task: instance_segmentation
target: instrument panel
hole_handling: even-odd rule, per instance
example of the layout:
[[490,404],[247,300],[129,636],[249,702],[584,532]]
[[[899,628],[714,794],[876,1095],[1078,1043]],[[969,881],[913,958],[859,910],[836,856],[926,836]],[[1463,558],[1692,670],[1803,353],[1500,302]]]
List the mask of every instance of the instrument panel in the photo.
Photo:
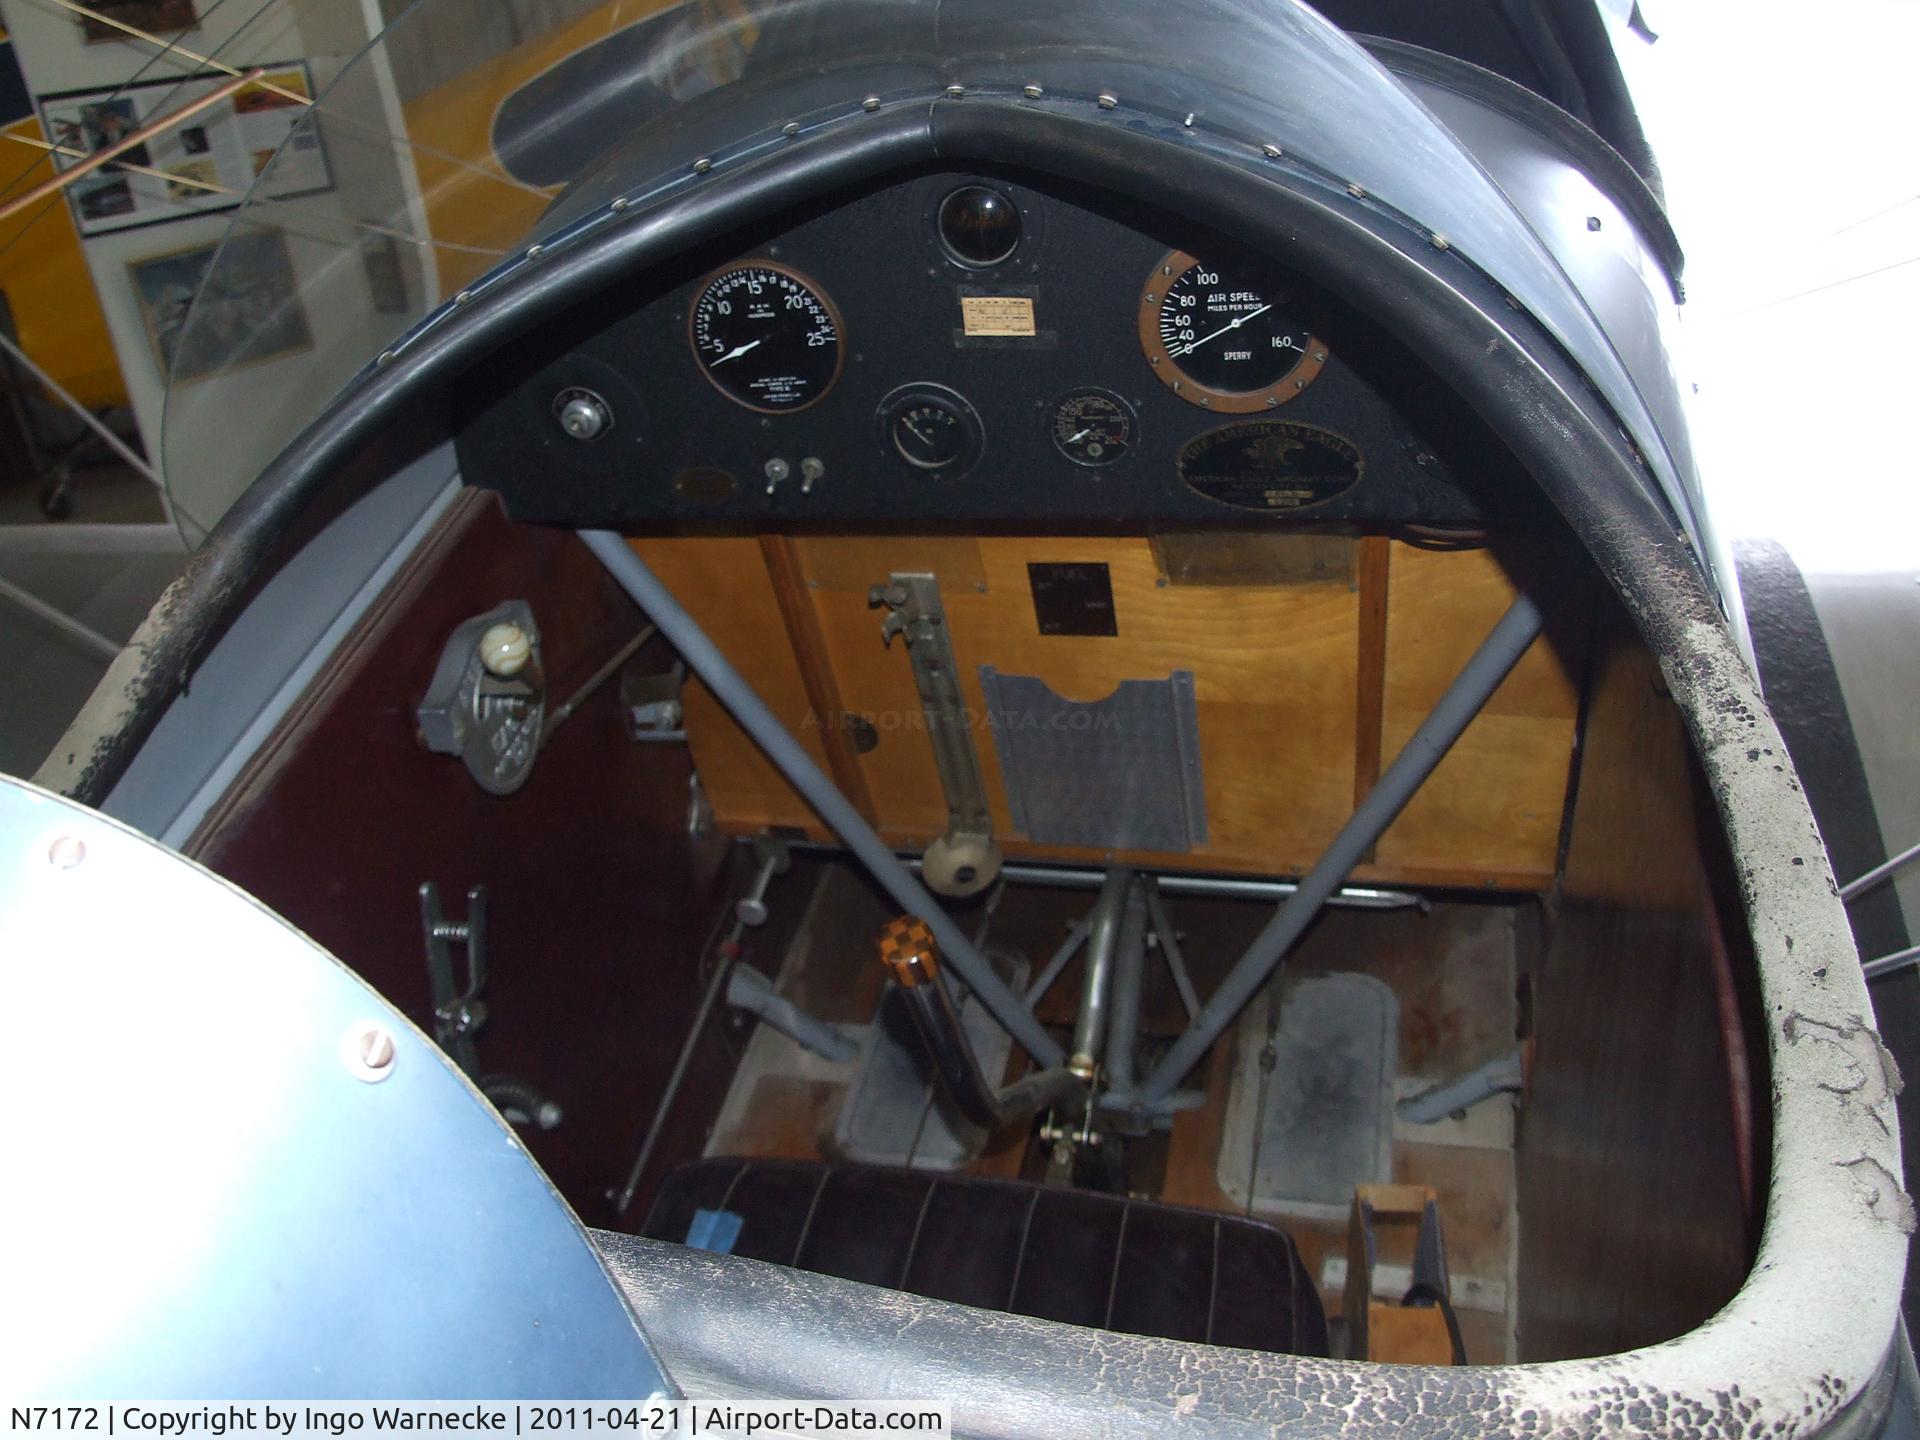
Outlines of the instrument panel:
[[1487,462],[1460,464],[1461,436],[1439,388],[1355,316],[1279,266],[1173,217],[1103,209],[1096,196],[1064,196],[998,176],[929,174],[831,206],[708,258],[709,264],[567,313],[466,379],[457,442],[466,479],[501,492],[516,519],[639,529],[662,522],[1075,521],[1474,527],[1487,525]]

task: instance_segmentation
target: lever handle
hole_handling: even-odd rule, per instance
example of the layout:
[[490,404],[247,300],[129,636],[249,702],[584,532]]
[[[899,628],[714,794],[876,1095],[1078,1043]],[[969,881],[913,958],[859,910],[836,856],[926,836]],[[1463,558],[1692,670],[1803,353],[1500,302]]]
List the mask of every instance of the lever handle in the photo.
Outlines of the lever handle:
[[912,915],[899,915],[882,927],[878,942],[880,958],[892,976],[946,1088],[965,1116],[990,1131],[1010,1125],[1084,1088],[1081,1079],[1063,1067],[1034,1074],[1003,1090],[996,1090],[984,1077],[940,972],[937,944],[927,923]]

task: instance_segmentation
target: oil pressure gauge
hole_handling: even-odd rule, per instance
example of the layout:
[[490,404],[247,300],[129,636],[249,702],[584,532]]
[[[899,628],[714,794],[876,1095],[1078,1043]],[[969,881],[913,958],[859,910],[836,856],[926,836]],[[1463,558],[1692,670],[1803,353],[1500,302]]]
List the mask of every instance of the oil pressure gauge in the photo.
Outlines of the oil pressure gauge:
[[1135,442],[1137,422],[1133,409],[1118,395],[1100,387],[1083,387],[1070,392],[1056,405],[1051,422],[1051,435],[1056,448],[1069,460],[1081,466],[1098,467],[1116,462],[1131,453]]
[[984,450],[984,432],[978,414],[964,397],[945,386],[924,382],[897,387],[881,400],[876,417],[883,452],[921,476],[956,476],[971,468]]

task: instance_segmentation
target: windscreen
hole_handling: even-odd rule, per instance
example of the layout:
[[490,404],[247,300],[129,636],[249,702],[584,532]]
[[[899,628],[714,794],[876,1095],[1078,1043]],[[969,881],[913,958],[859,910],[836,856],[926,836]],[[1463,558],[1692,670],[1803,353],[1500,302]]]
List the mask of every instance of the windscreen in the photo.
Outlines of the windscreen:
[[[532,114],[523,100],[497,137],[497,120],[531,81],[627,32],[643,41],[622,53],[634,86],[656,90],[663,104],[734,81],[757,32],[756,6],[743,0],[707,0],[680,6],[640,0],[418,0],[345,67],[297,122],[259,175],[216,252],[172,339],[163,429],[164,472],[183,528],[204,534],[262,469],[369,363],[425,316],[515,252],[570,177],[552,164],[552,115]],[[542,106],[564,112],[569,97],[549,92]]]

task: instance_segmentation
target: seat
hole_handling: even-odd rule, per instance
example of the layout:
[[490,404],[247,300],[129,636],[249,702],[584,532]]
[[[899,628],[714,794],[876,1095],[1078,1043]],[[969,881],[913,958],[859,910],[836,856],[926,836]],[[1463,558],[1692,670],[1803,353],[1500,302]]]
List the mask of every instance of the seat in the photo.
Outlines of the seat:
[[702,1211],[725,1212],[740,1219],[733,1254],[976,1307],[1152,1337],[1303,1356],[1328,1355],[1327,1324],[1318,1294],[1288,1235],[1266,1223],[1154,1202],[995,1178],[791,1160],[707,1159],[678,1167],[663,1180],[640,1232],[646,1238],[686,1243]]

